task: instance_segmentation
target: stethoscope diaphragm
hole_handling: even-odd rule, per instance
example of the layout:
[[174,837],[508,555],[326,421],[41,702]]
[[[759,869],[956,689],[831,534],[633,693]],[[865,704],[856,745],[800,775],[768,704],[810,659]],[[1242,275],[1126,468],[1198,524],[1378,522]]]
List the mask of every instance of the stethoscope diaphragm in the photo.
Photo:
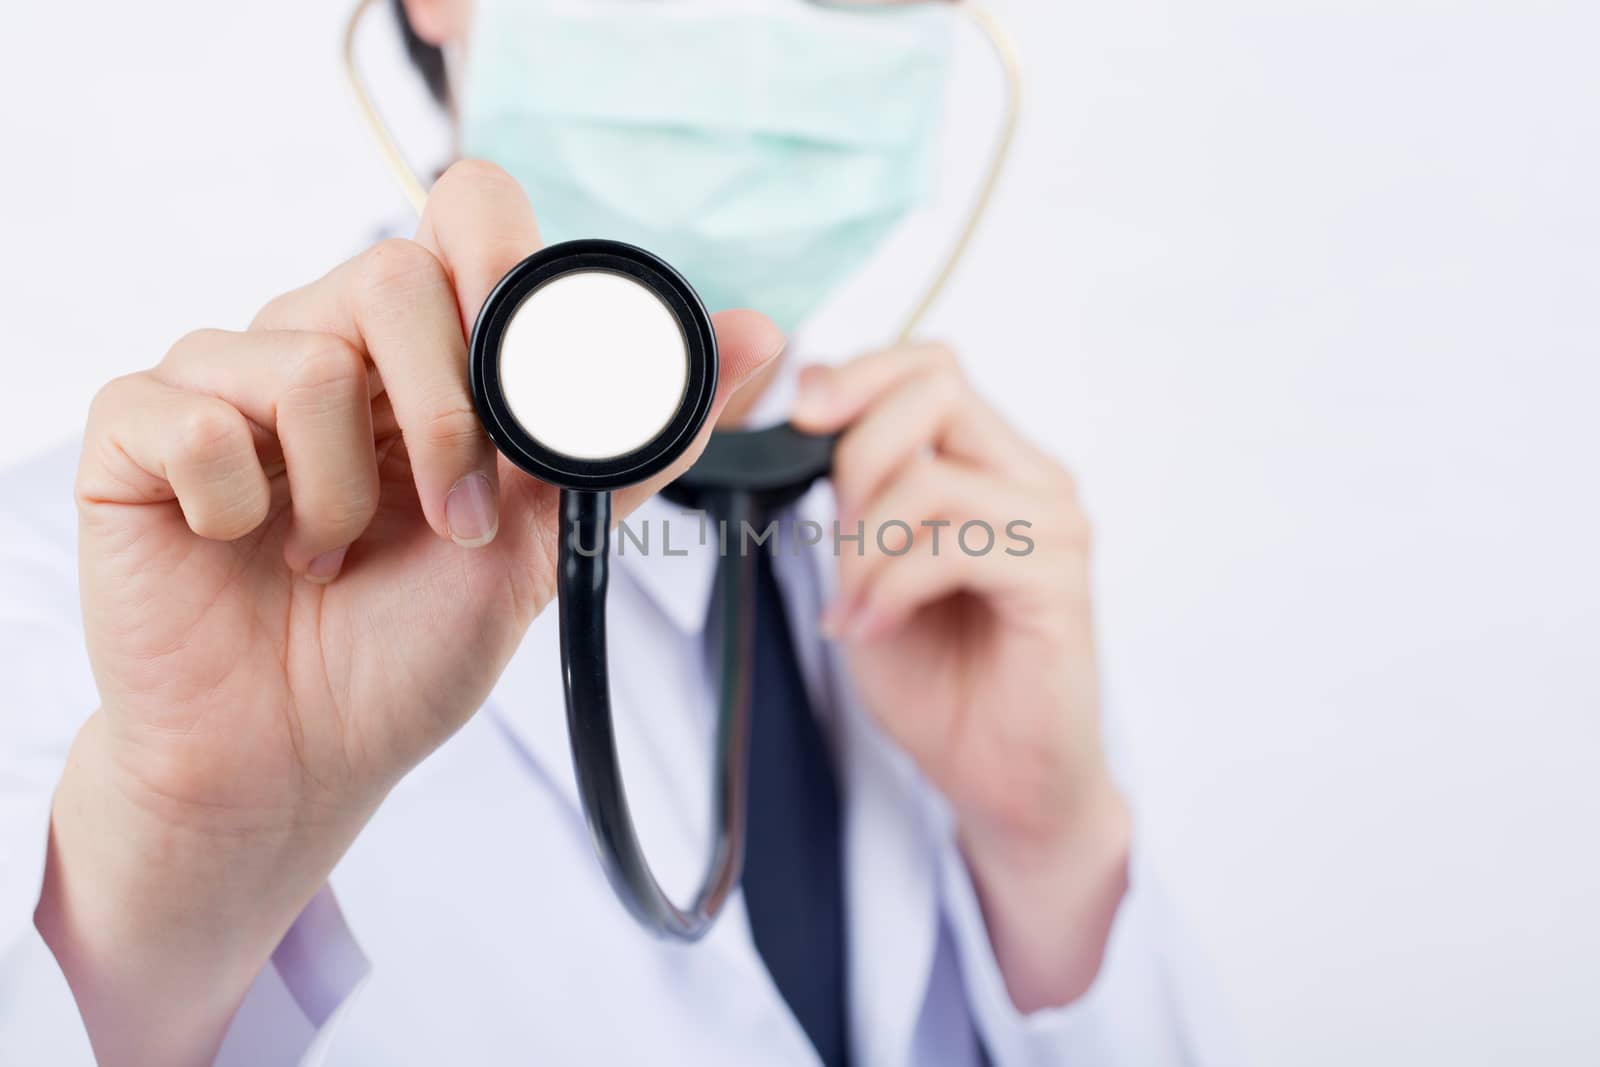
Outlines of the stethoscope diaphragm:
[[579,240],[551,246],[523,260],[506,275],[488,297],[474,327],[469,354],[469,374],[474,401],[486,431],[504,455],[528,474],[564,489],[613,490],[643,481],[665,468],[687,449],[709,414],[719,375],[716,342],[709,314],[686,280],[657,256],[636,247],[608,240]]

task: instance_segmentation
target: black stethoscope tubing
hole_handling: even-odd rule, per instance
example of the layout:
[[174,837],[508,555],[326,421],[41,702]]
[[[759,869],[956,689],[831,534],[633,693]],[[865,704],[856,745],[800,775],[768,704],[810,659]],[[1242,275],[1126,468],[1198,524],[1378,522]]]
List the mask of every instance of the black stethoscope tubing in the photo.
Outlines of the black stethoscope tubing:
[[[479,417],[499,450],[528,474],[560,487],[557,605],[568,729],[580,801],[598,858],[618,898],[643,927],[661,937],[694,942],[705,935],[740,880],[744,852],[747,772],[751,716],[756,547],[746,546],[742,528],[764,526],[766,516],[800,496],[831,464],[833,438],[809,437],[784,426],[761,431],[714,434],[699,463],[662,493],[675,503],[712,512],[734,534],[736,549],[719,554],[714,608],[719,622],[718,709],[713,776],[713,843],[700,886],[687,907],[674,904],[653,875],[630,814],[620,764],[610,697],[605,604],[609,578],[611,492],[659,473],[683,452],[705,423],[718,382],[717,349],[710,316],[686,280],[652,253],[619,242],[588,240],[550,246],[509,271],[488,298],[474,328],[469,353],[469,376]],[[500,389],[499,345],[519,304],[534,290],[555,277],[579,270],[604,270],[627,275],[651,289],[676,316],[684,337],[689,368],[679,411],[653,439],[626,455],[598,460],[574,458],[545,447],[515,419]]]
[[[721,620],[718,708],[713,779],[713,845],[701,885],[688,907],[678,907],[660,887],[646,860],[632,820],[621,775],[609,693],[605,602],[608,573],[609,494],[564,490],[561,499],[564,535],[558,560],[558,611],[568,727],[580,798],[597,853],[614,890],[637,920],[657,935],[694,941],[705,934],[741,877],[744,847],[746,774],[750,735],[754,573],[754,554],[728,553],[719,558],[715,596]],[[750,496],[730,493],[725,516],[731,524],[756,519]]]

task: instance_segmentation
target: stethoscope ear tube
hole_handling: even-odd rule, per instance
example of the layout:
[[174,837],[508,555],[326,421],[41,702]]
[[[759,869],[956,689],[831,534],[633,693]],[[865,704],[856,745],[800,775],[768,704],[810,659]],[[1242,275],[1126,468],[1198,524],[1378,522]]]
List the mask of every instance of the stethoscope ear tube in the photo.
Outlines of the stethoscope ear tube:
[[[658,884],[645,857],[630,814],[621,774],[609,694],[605,610],[609,570],[610,493],[564,488],[560,497],[561,523],[558,557],[558,612],[568,726],[579,793],[597,855],[616,894],[639,923],[659,937],[695,941],[707,932],[740,879],[743,863],[752,679],[751,675],[755,581],[755,556],[743,551],[724,553],[718,562],[717,593],[721,609],[720,687],[713,781],[713,847],[701,885],[687,909],[675,905]],[[736,530],[741,522],[757,523],[756,507],[750,495],[733,491],[712,506]]]

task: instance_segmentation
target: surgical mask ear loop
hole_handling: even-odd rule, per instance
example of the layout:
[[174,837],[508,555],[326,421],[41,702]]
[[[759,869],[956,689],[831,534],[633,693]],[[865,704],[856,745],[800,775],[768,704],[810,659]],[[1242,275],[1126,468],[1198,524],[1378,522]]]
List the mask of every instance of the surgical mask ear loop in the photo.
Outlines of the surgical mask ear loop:
[[[1023,89],[1020,57],[1014,40],[992,13],[970,0],[962,0],[958,8],[973,20],[986,37],[1000,65],[1005,81],[1005,109],[987,170],[968,215],[943,264],[898,333],[897,343],[904,344],[912,340],[952,279],[990,207],[1010,160],[1022,109]],[[362,120],[396,183],[419,216],[427,199],[427,188],[405,157],[367,89],[355,56],[355,37],[366,12],[381,0],[357,0],[345,28],[342,55],[343,71]]]

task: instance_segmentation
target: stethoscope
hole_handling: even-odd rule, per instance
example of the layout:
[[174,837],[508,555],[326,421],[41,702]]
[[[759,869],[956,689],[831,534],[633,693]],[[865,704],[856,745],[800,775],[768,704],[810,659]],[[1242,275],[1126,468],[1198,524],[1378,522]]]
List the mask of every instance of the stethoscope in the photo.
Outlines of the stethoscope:
[[[470,383],[480,421],[500,452],[525,473],[560,488],[557,605],[568,730],[580,800],[601,865],[621,902],[646,930],[666,938],[693,941],[705,935],[738,883],[743,862],[755,587],[755,555],[744,549],[720,552],[716,585],[720,671],[713,785],[713,843],[700,887],[686,908],[675,904],[660,887],[642,850],[623,785],[610,698],[606,617],[612,492],[645,481],[680,458],[706,423],[718,383],[718,353],[710,316],[687,280],[657,256],[637,247],[609,240],[578,240],[547,247],[519,263],[499,282],[481,309],[470,339]],[[758,431],[716,431],[694,466],[662,492],[673,503],[713,513],[733,530],[763,527],[767,516],[797,499],[831,469],[833,441],[780,426]],[[1006,115],[976,201],[946,261],[904,326],[898,341],[908,341],[948,282],[982,219],[1007,160],[1020,112],[1020,75],[1014,44],[993,17],[971,3],[963,5],[993,45],[1006,77]],[[379,116],[356,70],[353,41],[362,16],[377,0],[357,0],[345,37],[345,70],[365,121],[402,189],[420,213],[427,194]],[[614,409],[597,416],[592,405],[571,403],[573,396],[604,394]]]
[[[612,492],[648,479],[681,457],[706,422],[718,383],[718,353],[710,316],[688,282],[661,259],[642,249],[610,240],[580,240],[548,247],[515,266],[490,294],[476,322],[470,344],[469,378],[479,418],[500,452],[525,473],[560,488],[557,604],[567,721],[580,800],[601,863],[620,900],[643,926],[665,936],[694,941],[707,931],[739,879],[743,854],[745,785],[750,717],[754,554],[743,549],[720,553],[716,586],[722,643],[713,794],[715,837],[701,886],[685,908],[674,903],[660,887],[645,857],[629,809],[620,770],[609,688],[606,615]],[[758,432],[715,435],[699,462],[665,492],[678,504],[712,512],[735,532],[793,501],[830,470],[833,441],[782,426]],[[626,381],[628,401],[597,412],[550,385],[565,378],[569,387]]]

